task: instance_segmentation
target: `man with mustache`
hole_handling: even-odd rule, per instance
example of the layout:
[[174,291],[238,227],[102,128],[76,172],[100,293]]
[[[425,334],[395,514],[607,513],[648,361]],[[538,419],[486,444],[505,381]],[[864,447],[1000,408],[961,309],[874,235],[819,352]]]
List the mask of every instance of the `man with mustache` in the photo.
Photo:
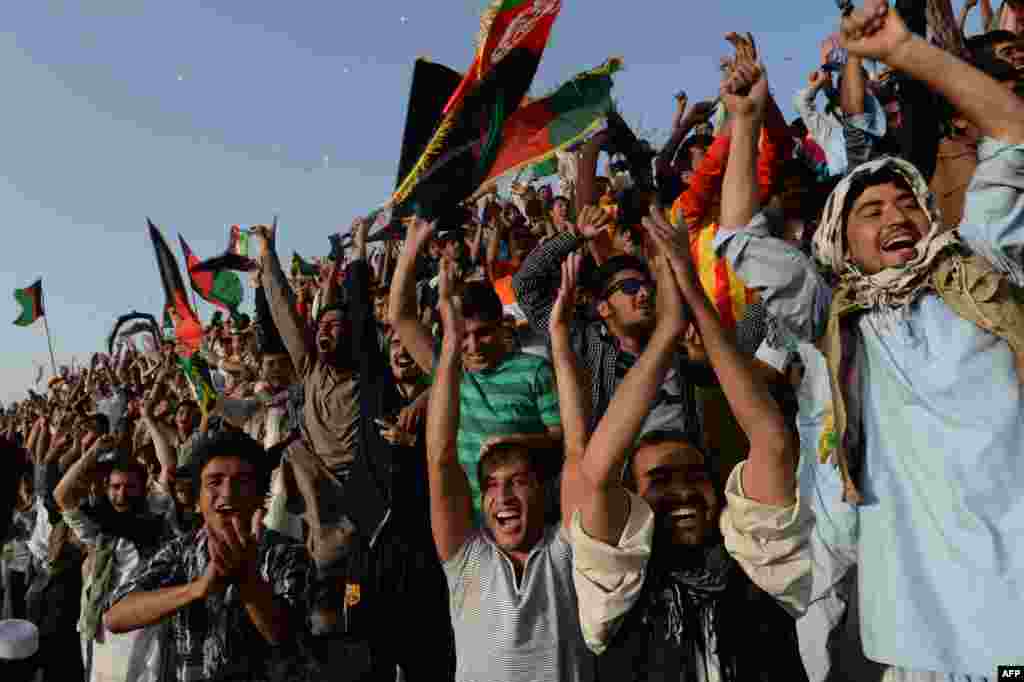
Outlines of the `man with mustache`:
[[[815,258],[836,280],[830,292],[811,262],[767,236],[754,199],[738,180],[726,196],[734,224],[747,226],[722,237],[720,247],[743,280],[760,291],[781,335],[801,353],[806,371],[801,390],[802,489],[816,512],[815,590],[836,584],[856,564],[861,637],[866,657],[887,666],[890,679],[914,680],[984,678],[1021,652],[1016,622],[1024,604],[1018,578],[1024,565],[1021,498],[1024,479],[1024,405],[1020,384],[1024,362],[1024,306],[1020,294],[1024,273],[1024,101],[984,73],[910,33],[899,14],[881,0],[870,0],[842,20],[843,42],[851,54],[880,61],[927,84],[981,131],[977,165],[957,231],[946,231],[921,174],[904,160],[885,158],[858,167],[830,195],[814,243]],[[740,181],[750,172],[746,158],[735,170]]]
[[[647,265],[635,256],[621,255],[608,259],[591,277],[598,320],[573,319],[572,340],[575,351],[583,360],[590,377],[590,399],[592,407],[588,429],[592,431],[606,409],[618,385],[646,346],[653,328],[655,286]],[[515,297],[535,333],[547,336],[550,313],[556,294],[559,268],[569,255],[578,251],[602,232],[607,222],[607,214],[594,206],[583,209],[577,230],[562,233],[538,247],[529,255],[513,278]],[[696,441],[700,430],[693,384],[684,352],[679,352],[657,396],[658,405],[644,431],[672,422]]]
[[302,546],[263,534],[261,520],[269,479],[266,453],[258,443],[243,433],[222,431],[198,440],[192,463],[192,476],[204,524],[202,528],[170,541],[145,562],[117,590],[102,621],[111,633],[125,633],[169,619],[171,665],[178,682],[231,682],[291,679],[284,669],[300,664],[296,649],[306,633],[306,594],[312,571]]
[[116,448],[115,437],[104,435],[95,441],[89,449],[66,473],[54,491],[54,497],[64,520],[78,539],[90,551],[82,593],[82,607],[78,623],[87,681],[112,680],[136,680],[147,671],[160,671],[160,627],[128,635],[112,635],[103,628],[101,620],[103,606],[114,590],[143,561],[151,555],[170,530],[163,519],[149,512],[146,493],[147,472],[140,464],[123,457],[114,461],[105,477],[105,492],[93,506],[82,505],[89,488],[89,479],[97,473],[99,456]]
[[[809,588],[810,563],[806,546],[812,524],[796,500],[796,444],[776,403],[723,328],[694,272],[686,231],[675,231],[655,209],[644,224],[658,249],[657,324],[640,358],[622,381],[586,447],[581,466],[582,494],[572,525],[574,576],[584,637],[597,658],[598,680],[681,681],[805,680],[792,618],[775,600],[795,611],[803,608]],[[636,441],[652,401],[690,324],[685,311],[691,311],[730,407],[750,441],[749,457],[732,471],[722,495],[705,454],[684,432],[668,430],[649,431]],[[579,380],[559,373],[559,384]]]

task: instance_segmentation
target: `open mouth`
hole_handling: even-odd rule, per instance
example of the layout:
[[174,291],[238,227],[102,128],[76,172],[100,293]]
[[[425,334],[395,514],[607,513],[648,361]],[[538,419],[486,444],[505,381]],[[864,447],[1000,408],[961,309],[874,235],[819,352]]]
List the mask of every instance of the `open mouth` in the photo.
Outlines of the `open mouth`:
[[511,510],[504,510],[498,512],[495,516],[499,528],[506,531],[513,531],[519,528],[522,522],[522,516],[519,511]]
[[882,251],[889,253],[893,253],[908,250],[916,250],[918,240],[915,235],[906,232],[902,232],[888,238],[882,245]]
[[669,512],[668,517],[671,525],[679,527],[690,527],[695,526],[702,522],[706,513],[706,508],[702,505],[698,506],[684,506],[678,507]]
[[400,369],[407,369],[413,365],[413,358],[400,357],[395,362],[396,366]]
[[330,350],[331,344],[331,339],[328,337],[319,337],[317,340],[318,349],[321,351],[326,351]]

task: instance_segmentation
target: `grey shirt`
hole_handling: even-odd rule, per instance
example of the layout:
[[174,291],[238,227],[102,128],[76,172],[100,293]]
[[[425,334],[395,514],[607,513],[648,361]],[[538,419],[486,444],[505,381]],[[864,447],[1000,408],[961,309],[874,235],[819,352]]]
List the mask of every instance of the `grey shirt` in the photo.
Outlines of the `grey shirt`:
[[497,546],[486,531],[477,530],[444,566],[449,585],[450,607],[456,642],[457,682],[588,682],[594,678],[594,662],[583,638],[573,580],[571,547],[562,526],[550,526],[528,556],[521,579],[518,584],[512,562]]

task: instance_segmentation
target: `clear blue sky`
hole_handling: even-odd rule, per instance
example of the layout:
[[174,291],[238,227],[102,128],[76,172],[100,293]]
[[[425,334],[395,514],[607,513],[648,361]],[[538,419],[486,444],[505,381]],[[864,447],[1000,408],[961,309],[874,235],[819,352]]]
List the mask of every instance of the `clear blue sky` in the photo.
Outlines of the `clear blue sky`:
[[[144,224],[150,215],[176,248],[179,231],[202,258],[224,249],[228,224],[264,222],[281,215],[279,250],[285,257],[294,249],[308,256],[327,253],[327,236],[384,201],[393,185],[413,60],[420,54],[461,70],[469,64],[483,0],[380,0],[376,2],[280,1],[41,0],[6,3],[0,45],[4,95],[0,107],[0,204],[3,208],[0,291],[9,303],[0,309],[0,400],[20,399],[33,379],[33,363],[50,363],[41,324],[29,330],[9,325],[19,312],[9,292],[42,276],[58,365],[99,351],[116,316],[133,308],[156,314],[163,296]],[[625,56],[626,69],[617,79],[617,96],[628,121],[647,129],[668,129],[673,108],[672,93],[684,88],[694,101],[716,94],[718,58],[729,51],[720,36],[730,30],[754,32],[782,108],[792,118],[791,98],[817,60],[817,42],[834,29],[837,13],[833,0],[745,0],[665,1],[566,0],[538,75],[533,94],[543,94],[568,77],[613,55]]]

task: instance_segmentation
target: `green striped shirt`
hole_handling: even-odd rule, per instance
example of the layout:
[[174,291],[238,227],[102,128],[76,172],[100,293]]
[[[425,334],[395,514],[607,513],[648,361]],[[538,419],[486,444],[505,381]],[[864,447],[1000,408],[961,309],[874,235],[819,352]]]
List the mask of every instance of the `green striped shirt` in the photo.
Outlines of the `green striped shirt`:
[[549,426],[561,425],[557,393],[552,366],[547,360],[539,356],[516,352],[510,354],[495,369],[479,372],[463,372],[460,387],[460,415],[457,439],[458,458],[467,474],[473,498],[474,513],[479,521],[481,508],[481,491],[477,475],[477,468],[483,443],[490,437],[515,434],[544,434]]

